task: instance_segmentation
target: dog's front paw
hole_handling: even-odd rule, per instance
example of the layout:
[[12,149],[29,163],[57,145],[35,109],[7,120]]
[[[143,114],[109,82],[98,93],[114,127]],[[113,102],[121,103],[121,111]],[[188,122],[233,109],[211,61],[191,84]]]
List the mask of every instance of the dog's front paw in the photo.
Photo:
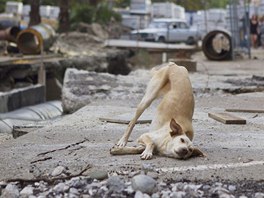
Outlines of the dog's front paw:
[[117,142],[116,146],[121,147],[125,147],[127,143],[127,139],[123,137],[118,141],[118,144]]
[[115,155],[119,154],[119,150],[121,150],[119,148],[114,146],[114,148],[113,146],[110,150],[110,154]]
[[144,151],[140,156],[142,160],[148,160],[152,159],[153,155],[152,152]]

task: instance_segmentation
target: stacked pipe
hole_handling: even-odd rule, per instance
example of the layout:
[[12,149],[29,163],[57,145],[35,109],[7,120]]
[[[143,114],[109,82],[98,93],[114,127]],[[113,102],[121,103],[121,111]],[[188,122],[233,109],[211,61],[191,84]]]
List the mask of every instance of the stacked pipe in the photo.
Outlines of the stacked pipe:
[[5,30],[1,30],[0,33],[0,40],[5,40],[7,41],[16,43],[19,50],[22,54],[30,55],[39,54],[40,54],[43,46],[43,50],[46,50],[50,48],[53,43],[55,39],[55,32],[52,27],[46,24],[37,24],[39,25],[32,26],[22,30],[21,31],[19,27],[12,27]]
[[227,60],[232,58],[232,50],[231,33],[227,31],[223,30],[215,30],[210,32],[204,37],[204,38],[202,42],[202,49],[206,57],[210,60]]

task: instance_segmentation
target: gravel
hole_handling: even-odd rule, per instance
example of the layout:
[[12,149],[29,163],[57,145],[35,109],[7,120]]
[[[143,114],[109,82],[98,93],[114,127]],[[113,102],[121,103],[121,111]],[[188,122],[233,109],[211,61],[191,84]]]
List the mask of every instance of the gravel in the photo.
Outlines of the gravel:
[[114,174],[103,180],[92,179],[90,176],[84,176],[74,177],[70,179],[62,179],[52,180],[52,182],[38,181],[40,182],[20,182],[22,181],[8,183],[4,182],[0,182],[0,197],[9,197],[13,198],[20,197],[35,197],[39,198],[46,197],[69,197],[73,198],[78,197],[124,197],[147,198],[182,198],[186,197],[190,198],[201,197],[224,198],[233,198],[237,197],[242,198],[251,197],[260,198],[264,198],[264,181],[252,181],[246,180],[237,182],[223,181],[178,181],[154,179],[148,175],[140,174],[130,177],[128,173],[127,176]]

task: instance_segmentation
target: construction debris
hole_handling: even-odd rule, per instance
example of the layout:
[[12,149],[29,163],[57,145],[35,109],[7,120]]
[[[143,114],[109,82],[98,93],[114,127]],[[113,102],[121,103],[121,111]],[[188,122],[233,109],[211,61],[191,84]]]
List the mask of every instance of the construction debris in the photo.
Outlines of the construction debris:
[[16,39],[18,47],[21,53],[26,54],[40,54],[42,50],[48,50],[52,45],[55,40],[55,32],[52,27],[47,24],[39,24],[35,26],[32,26],[24,30],[23,30],[18,34]]
[[221,122],[225,124],[246,124],[246,120],[237,116],[227,113],[223,112],[225,113],[208,113],[208,116],[216,120],[217,121]]
[[210,32],[203,38],[202,45],[202,49],[204,53],[205,56],[210,60],[228,60],[232,58],[232,50],[231,33],[225,30],[215,30]]

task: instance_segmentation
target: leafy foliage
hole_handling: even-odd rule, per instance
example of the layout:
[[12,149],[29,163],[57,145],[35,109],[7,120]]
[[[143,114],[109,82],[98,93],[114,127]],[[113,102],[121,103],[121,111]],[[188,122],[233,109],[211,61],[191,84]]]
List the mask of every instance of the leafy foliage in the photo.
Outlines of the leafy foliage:
[[91,23],[93,21],[94,9],[93,7],[88,4],[76,4],[71,10],[70,15],[70,19],[71,23],[83,22],[87,23]]
[[107,3],[103,2],[98,4],[95,7],[88,4],[82,4],[84,3],[77,4],[71,9],[70,18],[71,23],[75,24],[79,22],[83,22],[88,23],[96,22],[102,24],[107,24],[112,18],[117,21],[119,21],[121,20],[121,16],[109,8]]
[[98,3],[96,10],[94,14],[94,18],[93,18],[95,22],[102,24],[106,24],[112,19],[114,19],[116,21],[121,21],[121,16],[117,13],[110,9],[106,3],[100,3],[99,5]]

